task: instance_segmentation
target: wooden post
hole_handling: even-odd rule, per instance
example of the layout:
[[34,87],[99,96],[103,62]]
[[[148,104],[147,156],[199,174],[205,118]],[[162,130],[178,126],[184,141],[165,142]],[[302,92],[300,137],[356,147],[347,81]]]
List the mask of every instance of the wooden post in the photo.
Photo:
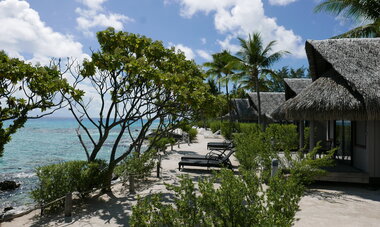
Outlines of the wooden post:
[[129,175],[129,190],[130,194],[134,194],[137,192],[135,192],[134,177],[133,175]]
[[310,140],[309,147],[310,147],[309,151],[312,151],[314,149],[315,145],[315,137],[314,139],[315,135],[314,136],[315,132],[314,134],[315,130],[315,123],[313,119],[311,122],[310,120]]
[[161,157],[160,153],[158,157],[157,168],[157,178],[160,178],[160,174],[161,162]]
[[41,214],[39,215],[43,216],[44,214],[44,204],[43,202],[40,206],[41,210]]
[[304,122],[302,119],[299,123],[299,149],[302,149],[303,148],[305,143],[304,142]]
[[64,209],[65,217],[71,217],[72,213],[72,193],[70,192],[71,193],[67,193],[65,199],[65,207]]

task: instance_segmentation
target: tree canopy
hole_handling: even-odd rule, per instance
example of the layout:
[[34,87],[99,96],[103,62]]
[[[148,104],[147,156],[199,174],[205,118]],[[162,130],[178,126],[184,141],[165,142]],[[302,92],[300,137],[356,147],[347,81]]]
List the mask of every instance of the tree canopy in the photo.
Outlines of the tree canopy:
[[[27,119],[38,118],[52,113],[56,110],[62,107],[62,98],[59,94],[69,92],[76,93],[68,84],[56,67],[42,66],[34,66],[16,58],[9,58],[5,52],[0,51],[0,157],[4,150],[4,145],[11,140],[11,135],[15,133],[19,128],[23,127]],[[29,114],[34,110],[39,110],[42,114],[36,115]]]
[[[76,82],[90,84],[95,91],[99,107],[95,113],[90,113],[88,108],[91,103],[85,103],[89,96],[85,95],[83,99],[76,99],[72,97],[67,97],[73,115],[80,125],[78,136],[87,155],[89,161],[95,160],[99,152],[107,140],[112,140],[109,159],[109,171],[111,175],[115,166],[133,151],[140,152],[147,133],[153,129],[162,132],[172,129],[183,120],[190,118],[193,111],[200,107],[205,98],[208,89],[203,82],[205,78],[203,73],[195,63],[186,59],[183,53],[176,52],[174,48],[169,49],[164,47],[162,43],[143,36],[125,32],[115,32],[112,28],[96,33],[100,46],[100,50],[93,53],[91,59],[84,62],[78,75],[74,75]],[[124,135],[130,136],[131,142],[128,147],[119,146]],[[90,121],[91,127],[95,128],[96,132],[89,130],[88,126],[82,120],[86,118]],[[133,126],[139,128],[137,132],[132,130]],[[110,137],[111,131],[115,137]],[[81,139],[84,134],[86,139]]]
[[347,32],[332,38],[349,38],[372,37],[380,37],[380,1],[376,0],[326,0],[315,7],[315,12],[327,11],[335,15],[340,15],[346,18],[351,19],[355,21],[369,21],[365,24],[352,29]]

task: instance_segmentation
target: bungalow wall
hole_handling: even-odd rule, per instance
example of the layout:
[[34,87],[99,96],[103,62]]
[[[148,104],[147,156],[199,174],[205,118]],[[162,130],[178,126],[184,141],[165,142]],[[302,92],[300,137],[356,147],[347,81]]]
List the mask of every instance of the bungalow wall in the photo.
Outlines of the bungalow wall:
[[380,121],[368,121],[367,124],[367,142],[366,147],[368,154],[368,163],[367,165],[368,171],[370,178],[375,178],[380,179]]
[[[368,173],[369,171],[368,164],[369,166],[369,157],[368,152],[369,154],[367,147],[369,148],[370,147],[366,144],[370,144],[369,140],[373,140],[372,139],[369,135],[368,137],[369,132],[374,129],[371,125],[371,127],[367,127],[367,122],[365,121],[355,121],[357,122],[353,122],[353,139],[352,137],[353,166],[359,169]],[[368,124],[369,126],[372,124]]]

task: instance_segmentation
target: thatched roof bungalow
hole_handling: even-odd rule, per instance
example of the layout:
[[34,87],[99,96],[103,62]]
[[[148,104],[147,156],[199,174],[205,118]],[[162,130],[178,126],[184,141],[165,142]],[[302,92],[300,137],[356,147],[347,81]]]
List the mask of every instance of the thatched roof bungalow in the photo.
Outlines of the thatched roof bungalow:
[[[264,116],[267,123],[269,122],[273,122],[275,121],[272,117],[271,115],[273,111],[277,109],[279,106],[285,102],[285,93],[283,92],[260,92],[261,110],[261,115]],[[258,109],[258,102],[257,93],[256,92],[252,93],[248,93],[250,105],[254,108],[257,113]]]
[[236,99],[231,99],[232,113],[232,119],[241,122],[252,122],[257,121],[257,113],[253,107],[251,107],[251,106],[248,99],[242,99],[234,98]]
[[[284,79],[285,91],[285,100],[288,100],[295,97],[297,95],[304,89],[312,83],[312,79],[308,78],[286,78]],[[285,101],[284,103],[277,107],[271,114],[271,115],[274,119],[281,120],[285,119]]]
[[[313,82],[296,96],[286,101],[283,107],[287,119],[298,120],[309,120],[313,122],[317,120],[326,120],[326,140],[333,141],[333,145],[340,147],[338,154],[348,159],[352,166],[368,174],[368,182],[380,181],[380,61],[380,39],[375,37],[370,39],[338,39],[306,42],[306,50]],[[314,143],[312,134],[310,144]]]

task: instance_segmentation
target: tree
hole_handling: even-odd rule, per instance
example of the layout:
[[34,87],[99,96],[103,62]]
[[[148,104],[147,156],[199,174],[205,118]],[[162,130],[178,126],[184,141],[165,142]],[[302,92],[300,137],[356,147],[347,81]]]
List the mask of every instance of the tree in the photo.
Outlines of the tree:
[[335,15],[341,15],[347,18],[351,18],[354,20],[369,21],[369,23],[357,27],[347,32],[332,38],[349,38],[372,37],[380,37],[380,2],[377,0],[325,0],[325,1],[316,6],[314,10],[316,12],[326,11],[331,13]]
[[285,90],[284,83],[284,78],[310,78],[309,72],[308,71],[305,67],[301,67],[297,69],[290,68],[286,66],[278,70],[276,70],[276,73],[267,81],[267,85],[269,89],[269,91],[276,92],[282,92]]
[[[184,54],[176,52],[174,48],[166,49],[161,42],[155,41],[143,36],[125,32],[115,32],[113,28],[109,28],[96,34],[100,45],[100,51],[94,52],[91,59],[84,62],[78,74],[72,74],[75,78],[75,86],[82,84],[90,84],[96,93],[99,107],[96,111],[90,113],[90,104],[83,99],[78,99],[74,97],[67,97],[72,114],[79,124],[77,134],[89,161],[95,160],[107,141],[112,141],[110,151],[107,178],[104,183],[105,188],[109,190],[113,171],[117,164],[133,152],[140,153],[147,133],[154,129],[158,132],[151,142],[151,146],[167,131],[176,127],[182,120],[190,118],[192,111],[198,108],[203,100],[206,90],[203,82],[204,76],[198,66],[192,61],[186,60]],[[126,148],[120,145],[125,136],[131,139],[131,144]],[[86,118],[95,131],[95,133],[84,120]],[[140,127],[138,131],[134,130],[136,126]]]
[[283,55],[289,53],[286,51],[282,51],[271,53],[273,47],[276,43],[276,41],[271,41],[264,47],[262,39],[260,33],[253,33],[253,36],[249,35],[248,40],[244,40],[243,38],[238,38],[240,42],[241,50],[237,53],[236,62],[238,66],[241,71],[239,80],[244,84],[244,88],[249,89],[253,89],[257,92],[258,102],[258,123],[261,124],[261,107],[260,92],[263,85],[260,80],[260,76],[262,79],[267,75],[275,75],[275,72],[270,69],[271,66],[280,59]]
[[[24,126],[25,122],[29,119],[36,119],[51,114],[63,105],[63,100],[60,93],[75,92],[68,84],[56,67],[40,66],[33,66],[22,61],[16,58],[9,58],[4,51],[0,51],[0,157],[3,154],[5,145],[11,140],[11,135],[15,133],[18,129]],[[38,110],[42,113],[38,115],[32,115],[31,111]]]
[[227,50],[221,51],[223,52],[213,54],[212,57],[213,57],[213,61],[204,63],[204,66],[209,68],[206,72],[208,75],[217,77],[219,84],[219,93],[220,91],[220,83],[223,82],[225,83],[226,91],[227,102],[228,108],[228,112],[230,113],[230,117],[231,117],[231,113],[229,96],[229,92],[228,85],[231,75],[233,74],[234,66],[234,65],[230,63],[234,60],[234,58]]

